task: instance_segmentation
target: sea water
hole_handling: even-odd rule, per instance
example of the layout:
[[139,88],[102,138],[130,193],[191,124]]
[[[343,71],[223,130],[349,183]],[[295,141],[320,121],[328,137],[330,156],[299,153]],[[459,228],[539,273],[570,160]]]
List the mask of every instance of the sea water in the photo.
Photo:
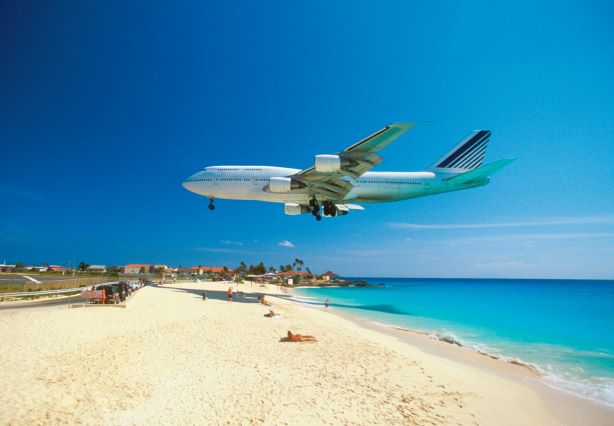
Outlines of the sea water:
[[353,315],[388,324],[426,332],[434,337],[455,341],[464,346],[508,360],[514,360],[530,364],[542,372],[544,379],[550,386],[614,407],[614,281],[598,280],[529,280],[495,279],[432,279],[366,278],[371,287],[305,287],[296,289],[297,299],[316,306],[329,298],[331,308],[345,310]]

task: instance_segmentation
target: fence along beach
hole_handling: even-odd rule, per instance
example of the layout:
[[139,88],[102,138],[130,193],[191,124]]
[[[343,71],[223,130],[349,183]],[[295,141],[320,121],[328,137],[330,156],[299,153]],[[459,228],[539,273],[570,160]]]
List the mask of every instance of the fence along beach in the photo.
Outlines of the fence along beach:
[[[546,400],[542,393],[531,386],[484,368],[428,352],[389,335],[365,328],[328,310],[307,308],[292,302],[271,286],[243,284],[236,286],[232,304],[226,302],[229,283],[181,283],[171,286],[141,288],[125,309],[68,309],[64,307],[0,311],[0,338],[5,343],[0,350],[3,367],[0,386],[4,391],[0,412],[0,424],[76,423],[135,424],[210,424],[250,422],[256,424],[352,423],[357,424],[574,424],[577,418],[588,424],[607,424],[609,412],[586,401],[572,398]],[[316,343],[285,343],[279,341],[289,332],[317,337]],[[263,293],[272,306],[263,306],[257,299]],[[263,316],[272,308],[281,315],[271,318]],[[560,416],[571,411],[580,417]]]

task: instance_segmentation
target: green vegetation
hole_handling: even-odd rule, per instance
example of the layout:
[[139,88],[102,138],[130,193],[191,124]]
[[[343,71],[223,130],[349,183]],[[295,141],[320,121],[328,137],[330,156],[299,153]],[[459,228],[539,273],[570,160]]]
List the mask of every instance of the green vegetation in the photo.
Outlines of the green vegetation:
[[[256,265],[248,265],[243,261],[241,261],[239,266],[235,267],[235,272],[240,275],[262,275],[268,272],[272,273],[276,271],[275,267],[271,266],[267,268],[263,261]],[[280,265],[277,271],[280,272],[290,272],[295,271],[300,272],[305,264],[304,260],[297,258],[290,264],[284,265]],[[309,268],[306,268],[307,272],[311,273]]]

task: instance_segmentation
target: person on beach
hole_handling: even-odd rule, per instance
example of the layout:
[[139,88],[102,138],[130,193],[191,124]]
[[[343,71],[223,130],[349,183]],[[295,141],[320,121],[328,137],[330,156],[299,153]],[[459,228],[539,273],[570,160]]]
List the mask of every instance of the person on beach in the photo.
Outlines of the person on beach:
[[228,303],[232,303],[233,294],[232,287],[229,287],[227,293],[227,297]]
[[266,317],[267,317],[271,318],[279,314],[275,313],[271,308],[269,311],[270,312],[263,315]]
[[329,299],[326,299],[324,303],[325,307],[326,310],[329,306]]
[[287,336],[280,339],[281,342],[317,342],[316,338],[314,336],[306,335],[294,334],[289,330],[288,329]]
[[202,294],[202,301],[206,301],[207,299],[207,295],[205,291],[203,291]]

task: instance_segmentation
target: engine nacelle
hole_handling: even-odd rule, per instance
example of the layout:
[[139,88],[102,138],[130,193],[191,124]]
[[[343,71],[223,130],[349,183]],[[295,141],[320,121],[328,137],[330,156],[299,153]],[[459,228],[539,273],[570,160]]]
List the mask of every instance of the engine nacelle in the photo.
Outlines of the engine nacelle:
[[331,173],[339,171],[341,169],[342,163],[341,159],[339,155],[315,155],[315,167],[316,171],[324,173]]
[[284,213],[287,215],[298,215],[309,212],[309,210],[308,206],[302,205],[295,203],[285,203],[284,206]]
[[301,189],[307,186],[302,182],[285,177],[271,177],[269,180],[269,184],[267,188],[265,188],[266,191],[274,193],[285,193],[289,192],[294,189]]
[[269,181],[269,191],[275,193],[285,193],[291,191],[292,181],[290,178],[280,177],[271,177]]

